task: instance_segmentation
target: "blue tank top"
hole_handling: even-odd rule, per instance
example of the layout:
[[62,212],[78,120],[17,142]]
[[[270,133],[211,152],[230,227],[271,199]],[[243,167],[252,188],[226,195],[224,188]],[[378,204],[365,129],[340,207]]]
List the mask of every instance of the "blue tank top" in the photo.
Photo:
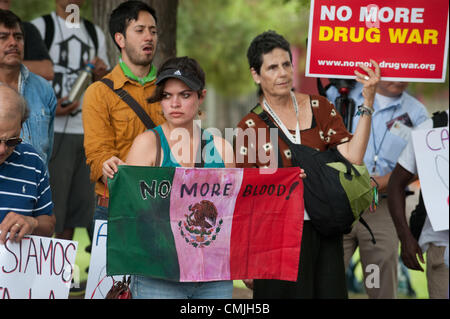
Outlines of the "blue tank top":
[[[204,167],[207,168],[224,168],[225,166],[223,160],[214,145],[213,139],[213,135],[206,131],[202,130],[203,134],[203,137],[206,141],[205,150]],[[154,128],[160,135],[161,146],[163,154],[163,161],[160,167],[181,167],[181,165],[176,161],[174,156],[173,156],[169,145],[161,126],[158,126]]]

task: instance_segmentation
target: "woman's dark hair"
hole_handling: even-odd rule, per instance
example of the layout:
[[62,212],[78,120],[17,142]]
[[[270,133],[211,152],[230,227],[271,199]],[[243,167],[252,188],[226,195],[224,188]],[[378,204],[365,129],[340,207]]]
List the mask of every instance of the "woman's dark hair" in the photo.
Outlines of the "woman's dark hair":
[[24,32],[25,33],[23,28],[21,19],[15,14],[12,12],[13,11],[0,9],[0,25],[4,25],[6,28],[11,29],[15,28],[18,24],[23,35],[25,36]]
[[[191,78],[195,79],[200,85],[200,87],[197,91],[198,96],[200,97],[205,86],[205,74],[203,70],[199,64],[195,59],[186,56],[182,57],[178,57],[170,58],[163,63],[159,69],[157,75],[157,79],[164,71],[172,69],[177,70]],[[153,103],[161,101],[163,99],[163,95],[166,79],[158,84],[155,90],[153,95],[147,100],[149,103]]]
[[[290,45],[288,41],[282,36],[278,34],[273,30],[269,30],[260,34],[253,39],[247,51],[247,56],[249,67],[254,69],[257,74],[260,74],[261,67],[263,63],[263,55],[269,53],[273,50],[277,48],[283,49],[289,53],[290,60],[292,63],[292,53],[290,49]],[[263,93],[261,88],[259,84],[258,94],[260,97]]]
[[134,0],[130,0],[122,3],[115,9],[111,13],[109,21],[109,31],[113,41],[120,50],[120,48],[115,41],[115,34],[120,33],[125,36],[127,27],[132,20],[137,20],[140,12],[145,11],[149,12],[153,17],[156,24],[157,22],[156,11],[150,6],[143,2]]
[[276,48],[280,48],[288,52],[292,63],[292,55],[289,42],[282,36],[276,33],[275,31],[269,30],[255,37],[252,41],[248,49],[247,53],[247,57],[250,68],[254,68],[255,71],[260,75],[260,70],[263,63],[263,55],[269,53]]

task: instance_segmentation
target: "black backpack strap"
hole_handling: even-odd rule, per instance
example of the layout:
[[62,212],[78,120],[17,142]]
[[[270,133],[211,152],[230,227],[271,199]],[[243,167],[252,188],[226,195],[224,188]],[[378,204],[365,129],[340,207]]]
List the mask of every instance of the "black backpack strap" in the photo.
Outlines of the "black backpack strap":
[[152,129],[156,126],[149,116],[141,106],[128,92],[121,88],[117,89],[114,89],[114,84],[112,80],[105,78],[99,80],[106,85],[122,99],[125,103],[129,105],[145,125],[147,129]]
[[50,50],[50,48],[52,44],[54,36],[54,22],[52,16],[49,14],[42,16],[45,24],[45,32],[44,39],[43,39],[48,50]]
[[443,127],[448,125],[448,115],[446,111],[437,111],[432,114],[433,126],[433,128]]
[[[204,130],[202,128],[201,131],[200,137],[201,141],[196,158],[195,166],[193,167],[199,168],[203,168],[205,164],[204,158],[203,155],[203,150],[205,149],[207,142],[205,139],[203,139]],[[200,159],[200,161],[197,160]]]
[[90,21],[86,19],[83,19],[84,24],[89,36],[93,42],[94,44],[95,52],[95,56],[99,55],[98,54],[98,44],[99,46],[97,34],[95,27],[95,25]]
[[328,84],[324,87],[322,83],[321,78],[318,77],[317,80],[317,89],[319,94],[324,97],[327,98],[327,94],[326,93],[329,88],[331,85],[331,83]]
[[374,245],[376,244],[376,241],[372,231],[367,223],[362,217],[363,216],[360,216],[359,221],[369,232],[371,236],[371,240]]
[[[45,29],[44,41],[47,48],[49,51],[53,41],[55,28],[53,19],[50,13],[41,17],[44,19]],[[99,55],[98,54],[98,46],[99,46],[97,34],[95,27],[95,25],[90,21],[86,19],[83,19],[84,24],[86,29],[89,36],[93,42],[95,50],[95,56]]]
[[[251,111],[252,112],[262,119],[269,128],[276,128],[278,131],[279,136],[286,142],[289,148],[291,148],[291,144],[287,137],[285,135],[282,130],[279,130],[277,126],[271,121],[267,113],[262,109],[261,105],[258,104],[258,105],[254,107]],[[278,148],[278,168],[283,168],[283,164],[281,151],[279,147]]]

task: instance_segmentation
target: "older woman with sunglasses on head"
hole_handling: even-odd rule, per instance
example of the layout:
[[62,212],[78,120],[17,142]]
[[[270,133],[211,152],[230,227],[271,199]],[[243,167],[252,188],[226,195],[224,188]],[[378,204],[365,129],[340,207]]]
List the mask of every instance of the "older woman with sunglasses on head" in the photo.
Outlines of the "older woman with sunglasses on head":
[[8,232],[10,240],[18,242],[26,235],[32,234],[43,236],[51,236],[54,230],[55,220],[52,210],[53,205],[46,166],[34,148],[30,144],[21,143],[20,133],[23,123],[27,117],[28,111],[25,100],[12,88],[4,84],[0,84],[0,208],[0,244],[6,243]]

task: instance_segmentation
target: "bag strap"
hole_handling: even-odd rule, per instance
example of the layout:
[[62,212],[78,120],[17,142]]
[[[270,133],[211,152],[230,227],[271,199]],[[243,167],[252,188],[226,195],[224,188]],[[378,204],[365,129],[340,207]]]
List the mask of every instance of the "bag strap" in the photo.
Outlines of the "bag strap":
[[[254,107],[251,111],[263,120],[269,129],[272,128],[276,128],[278,131],[281,137],[287,144],[290,149],[291,149],[291,142],[285,135],[282,130],[278,129],[274,122],[270,120],[268,114],[263,110],[262,106],[258,104],[258,105]],[[279,146],[278,148],[278,168],[283,168],[283,163],[282,156]]]
[[359,172],[349,160],[342,155],[339,151],[336,146],[334,146],[329,149],[336,153],[336,155],[339,160],[346,166],[347,170],[347,174],[351,174],[351,171],[352,169],[355,174],[355,175],[359,177],[361,175]]
[[42,17],[44,21],[45,25],[45,32],[44,41],[48,50],[50,50],[51,45],[53,41],[54,35],[54,23],[52,18],[50,14],[47,14]]
[[112,80],[105,78],[99,80],[106,85],[122,99],[125,103],[129,105],[145,125],[147,129],[152,129],[156,126],[149,116],[144,110],[141,106],[128,92],[121,88],[117,89],[114,89],[114,84]]
[[95,56],[99,55],[98,54],[98,46],[99,46],[97,34],[95,27],[95,25],[90,21],[86,19],[83,19],[84,24],[89,36],[90,37],[94,44],[95,52]]
[[376,244],[376,241],[373,233],[366,221],[361,217],[363,216],[360,216],[359,221],[369,232],[371,236],[371,240],[374,245]]
[[[45,34],[43,39],[48,50],[49,51],[54,39],[54,34],[55,28],[53,19],[50,13],[42,16],[45,26]],[[94,24],[90,21],[86,19],[82,19],[89,36],[93,42],[95,50],[95,56],[99,55],[98,54],[98,50],[99,44],[97,33]]]
[[197,156],[196,159],[198,159],[199,156],[200,158],[200,162],[199,162],[196,160],[195,166],[193,167],[199,168],[203,168],[205,164],[203,156],[202,157],[204,148],[205,149],[207,141],[203,139],[204,130],[202,128],[200,137],[201,139],[200,147],[198,150]]
[[448,125],[448,116],[446,111],[437,111],[432,114],[433,126],[433,128],[443,127]]

